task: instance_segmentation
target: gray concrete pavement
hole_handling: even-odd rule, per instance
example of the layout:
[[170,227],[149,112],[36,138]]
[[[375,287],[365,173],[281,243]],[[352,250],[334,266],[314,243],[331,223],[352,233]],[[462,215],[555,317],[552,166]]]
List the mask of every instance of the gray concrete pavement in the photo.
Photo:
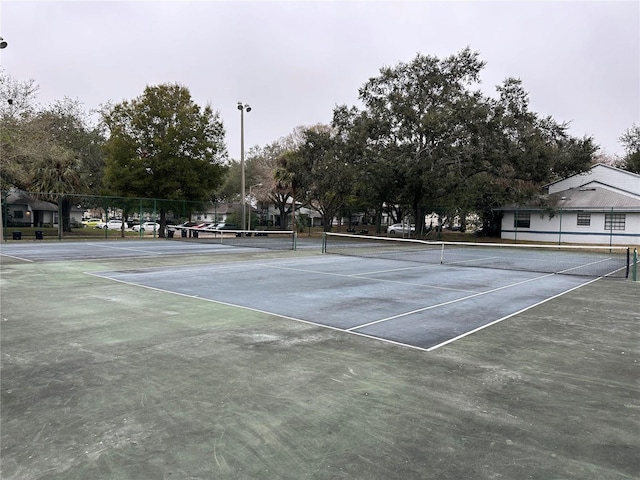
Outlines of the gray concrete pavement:
[[[319,479],[636,479],[640,474],[639,430],[640,284],[622,280],[599,280],[432,352],[420,351],[218,303],[115,282],[86,273],[156,267],[167,268],[247,259],[232,255],[154,256],[135,266],[129,258],[93,259],[71,262],[27,262],[4,256],[0,265],[1,321],[1,478],[6,479]],[[266,252],[264,258],[300,254]]]

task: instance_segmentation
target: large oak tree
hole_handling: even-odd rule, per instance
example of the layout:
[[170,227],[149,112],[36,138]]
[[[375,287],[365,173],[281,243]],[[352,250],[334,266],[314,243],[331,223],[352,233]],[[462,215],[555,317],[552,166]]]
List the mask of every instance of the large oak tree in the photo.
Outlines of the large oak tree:
[[[105,185],[109,193],[122,196],[188,201],[193,202],[210,200],[214,191],[221,183],[225,169],[224,164],[227,155],[224,139],[225,131],[218,114],[208,105],[202,108],[194,102],[187,88],[178,84],[164,84],[146,87],[142,95],[132,100],[103,107],[102,116],[109,133],[105,146],[106,158]],[[172,205],[164,201],[159,204],[161,231],[163,235],[167,212]]]

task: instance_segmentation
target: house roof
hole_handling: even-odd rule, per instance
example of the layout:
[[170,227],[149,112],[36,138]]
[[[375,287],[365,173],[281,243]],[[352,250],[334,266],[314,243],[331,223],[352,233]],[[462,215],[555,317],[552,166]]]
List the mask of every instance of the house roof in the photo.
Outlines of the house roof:
[[587,172],[570,176],[547,185],[547,193],[523,204],[508,204],[496,209],[498,211],[506,211],[523,210],[538,211],[550,209],[557,209],[579,211],[617,211],[640,212],[640,175],[604,164],[596,164]]
[[506,205],[496,210],[510,211],[515,210],[543,210],[547,208],[553,208],[567,210],[581,210],[604,211],[631,211],[640,212],[640,197],[620,192],[597,182],[592,182],[583,187],[569,189],[550,194],[542,195],[528,203],[519,205],[513,204]]
[[588,171],[570,176],[545,185],[546,191],[552,193],[561,191],[570,188],[578,188],[589,184],[595,181],[632,194],[640,195],[640,175],[635,173],[605,164],[600,163],[595,165]]
[[49,202],[36,199],[31,196],[27,193],[22,191],[13,191],[7,195],[7,204],[12,205],[25,205],[30,206],[31,210],[38,211],[57,211],[58,207],[56,204]]

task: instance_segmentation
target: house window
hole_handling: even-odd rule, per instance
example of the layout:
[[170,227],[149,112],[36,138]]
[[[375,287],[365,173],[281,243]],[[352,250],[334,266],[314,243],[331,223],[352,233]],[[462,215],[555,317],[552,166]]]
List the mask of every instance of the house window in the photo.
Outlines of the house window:
[[23,217],[23,211],[19,210],[15,210],[13,214],[13,218],[18,219],[22,219]]
[[515,213],[514,222],[514,227],[517,228],[530,228],[530,215],[532,215],[528,212],[523,213],[521,212],[517,212]]
[[625,230],[625,214],[605,214],[605,230]]
[[578,213],[577,216],[577,226],[590,226],[590,214],[586,213]]

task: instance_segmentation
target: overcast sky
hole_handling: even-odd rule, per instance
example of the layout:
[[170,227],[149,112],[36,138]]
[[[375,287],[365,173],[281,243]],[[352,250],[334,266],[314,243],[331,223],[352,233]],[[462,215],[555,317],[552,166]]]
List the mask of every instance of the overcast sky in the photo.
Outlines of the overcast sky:
[[0,55],[2,67],[16,80],[34,79],[40,87],[38,101],[45,105],[66,96],[81,101],[87,110],[141,95],[146,86],[175,81],[189,88],[194,99],[199,105],[211,104],[224,122],[230,158],[240,157],[240,114],[236,107],[238,100],[250,104],[253,110],[245,116],[245,147],[263,146],[291,133],[295,127],[330,122],[335,105],[358,105],[358,89],[383,67],[411,61],[418,53],[446,57],[470,46],[487,64],[481,75],[483,92],[494,96],[496,86],[509,76],[520,78],[530,95],[530,108],[544,117],[549,115],[560,122],[570,122],[570,133],[577,137],[590,136],[611,156],[625,153],[617,138],[634,123],[640,123],[640,2],[636,1],[473,1],[252,1],[49,1],[3,0],[0,4],[0,34],[9,44]]

